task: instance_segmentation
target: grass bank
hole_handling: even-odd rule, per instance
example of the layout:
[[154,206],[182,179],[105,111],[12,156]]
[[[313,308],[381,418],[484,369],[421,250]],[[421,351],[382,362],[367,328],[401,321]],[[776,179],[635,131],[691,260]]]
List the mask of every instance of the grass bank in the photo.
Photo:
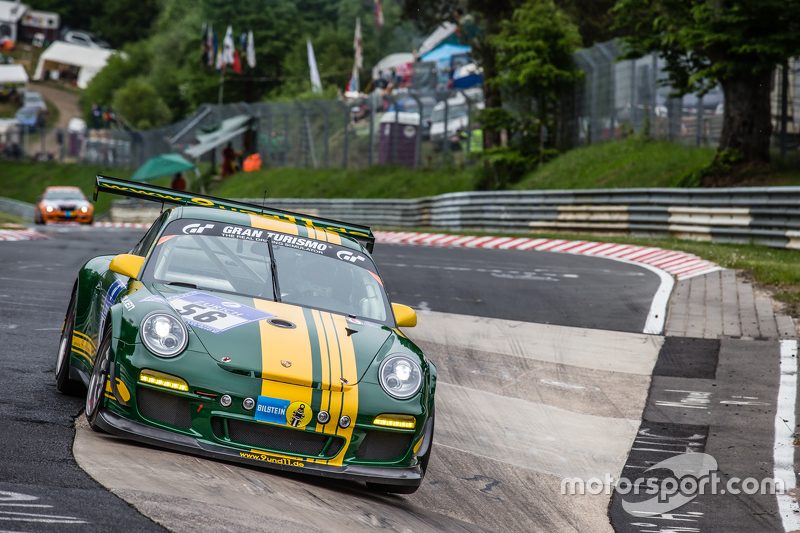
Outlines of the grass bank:
[[[47,186],[54,185],[71,185],[80,187],[86,196],[91,199],[94,190],[95,178],[96,174],[103,173],[123,178],[129,177],[132,173],[126,170],[105,168],[101,166],[77,164],[64,164],[53,162],[43,162],[35,163],[29,162],[3,161],[0,165],[0,195],[27,202],[34,202]],[[107,211],[113,198],[109,195],[100,195],[95,207],[98,214]]]

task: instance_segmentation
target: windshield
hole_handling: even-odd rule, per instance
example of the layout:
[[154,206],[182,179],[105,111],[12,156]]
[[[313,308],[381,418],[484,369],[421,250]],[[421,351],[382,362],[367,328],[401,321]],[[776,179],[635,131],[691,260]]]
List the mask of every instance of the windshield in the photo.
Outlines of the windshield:
[[[467,116],[468,110],[467,105],[450,105],[448,111],[448,121]],[[433,110],[431,117],[431,122],[442,122],[445,118],[445,111],[444,106]]]
[[78,190],[47,190],[44,195],[44,198],[50,200],[86,200],[82,193]]
[[[369,257],[348,248],[316,240],[242,226],[183,219],[172,222],[158,241],[144,274],[145,280],[274,300],[387,323],[390,316],[386,295],[373,263]],[[273,283],[268,238],[272,241],[278,284]],[[280,286],[280,295],[276,298],[274,288]]]

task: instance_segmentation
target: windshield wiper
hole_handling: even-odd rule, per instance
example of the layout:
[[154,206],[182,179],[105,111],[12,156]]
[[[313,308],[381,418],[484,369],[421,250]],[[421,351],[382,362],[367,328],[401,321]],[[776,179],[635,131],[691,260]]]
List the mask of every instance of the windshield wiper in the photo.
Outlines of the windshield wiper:
[[196,289],[198,289],[197,285],[193,283],[177,281],[169,281],[164,284],[172,286],[178,286]]
[[270,257],[270,261],[271,275],[273,283],[274,301],[279,302],[281,301],[281,294],[278,280],[277,269],[277,265],[276,261],[271,236],[267,239],[267,243]]

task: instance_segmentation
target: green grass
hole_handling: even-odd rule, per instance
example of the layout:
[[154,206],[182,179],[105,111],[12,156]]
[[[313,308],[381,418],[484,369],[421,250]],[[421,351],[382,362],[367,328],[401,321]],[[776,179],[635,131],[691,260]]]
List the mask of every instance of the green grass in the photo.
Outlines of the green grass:
[[[133,172],[125,170],[104,168],[100,166],[72,164],[62,164],[54,162],[38,163],[3,161],[0,165],[0,195],[28,202],[34,202],[48,185],[72,185],[80,187],[90,200],[94,190],[95,177],[96,173],[104,173],[123,178],[129,177]],[[107,211],[113,198],[109,195],[101,195],[95,205],[96,213],[100,214]]]
[[344,197],[355,198],[414,198],[456,191],[474,190],[475,178],[470,171],[451,169],[436,169],[416,171],[398,167],[372,167],[364,170],[322,169],[317,170],[289,168],[267,169],[252,173],[237,174],[219,183],[213,184],[209,192],[213,195],[234,198],[261,198],[266,190],[268,197],[326,198]]
[[714,149],[692,147],[661,141],[649,141],[637,138],[631,138],[626,140],[583,147],[567,152],[530,173],[514,186],[515,189],[544,189],[656,187],[679,187],[681,178],[688,173],[699,170],[712,161],[714,154]]
[[25,220],[17,216],[8,213],[0,212],[0,228],[7,227],[11,227],[19,225],[23,225],[27,222]]

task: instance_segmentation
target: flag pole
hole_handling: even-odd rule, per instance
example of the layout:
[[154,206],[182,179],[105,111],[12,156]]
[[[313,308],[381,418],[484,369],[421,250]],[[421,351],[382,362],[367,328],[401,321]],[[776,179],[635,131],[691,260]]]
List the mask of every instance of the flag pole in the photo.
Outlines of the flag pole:
[[224,88],[225,70],[224,65],[222,69],[221,68],[220,83],[218,95],[218,105],[222,105],[223,101]]

